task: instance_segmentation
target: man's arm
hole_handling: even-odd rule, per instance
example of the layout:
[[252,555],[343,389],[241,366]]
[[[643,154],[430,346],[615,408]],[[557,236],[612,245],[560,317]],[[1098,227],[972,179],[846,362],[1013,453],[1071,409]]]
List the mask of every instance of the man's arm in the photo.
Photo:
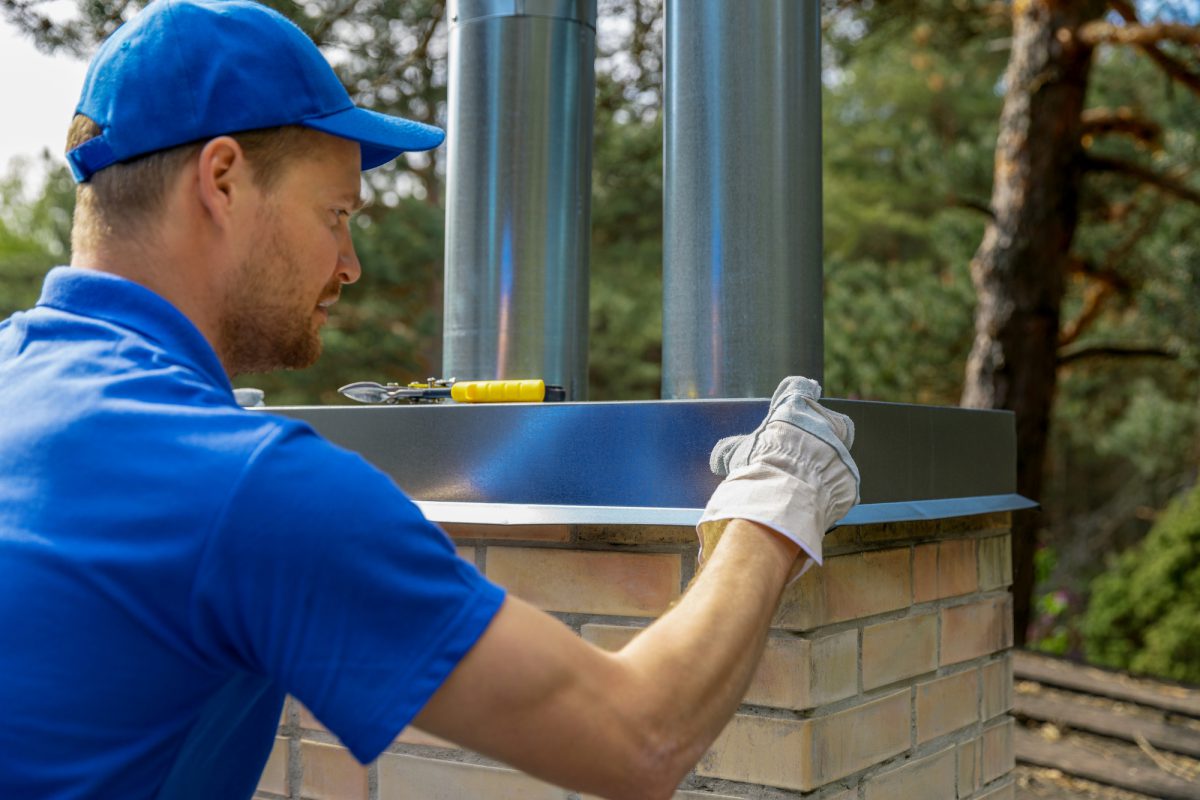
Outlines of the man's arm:
[[724,727],[743,696],[762,653],[769,624],[786,581],[801,554],[797,545],[767,528],[741,520],[732,521],[695,581],[679,603],[617,653],[608,653],[585,642],[556,619],[511,596],[473,649],[468,653],[414,721],[418,727],[560,785],[612,798],[667,798]]

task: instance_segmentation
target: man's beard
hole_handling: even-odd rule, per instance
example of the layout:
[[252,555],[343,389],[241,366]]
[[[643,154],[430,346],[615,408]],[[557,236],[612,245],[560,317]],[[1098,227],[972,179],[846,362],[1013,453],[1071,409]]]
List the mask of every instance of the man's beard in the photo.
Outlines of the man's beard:
[[294,275],[299,271],[272,225],[263,226],[271,232],[262,243],[239,267],[238,274],[223,302],[224,312],[220,327],[223,360],[227,371],[232,375],[286,369],[298,369],[310,366],[319,358],[322,345],[314,315],[317,301],[337,296],[341,284],[335,277],[317,298],[301,297],[302,289],[295,286]]

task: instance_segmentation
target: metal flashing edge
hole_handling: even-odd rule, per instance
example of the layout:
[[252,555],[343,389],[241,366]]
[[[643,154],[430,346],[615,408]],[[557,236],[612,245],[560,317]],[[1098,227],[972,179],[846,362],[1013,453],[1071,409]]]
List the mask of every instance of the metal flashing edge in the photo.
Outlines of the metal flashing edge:
[[[441,523],[508,525],[632,525],[695,526],[704,509],[624,506],[588,506],[429,501],[415,500],[416,505],[429,520]],[[997,495],[898,502],[861,504],[852,509],[838,525],[864,525],[941,519],[1034,508],[1039,504],[1017,494]]]

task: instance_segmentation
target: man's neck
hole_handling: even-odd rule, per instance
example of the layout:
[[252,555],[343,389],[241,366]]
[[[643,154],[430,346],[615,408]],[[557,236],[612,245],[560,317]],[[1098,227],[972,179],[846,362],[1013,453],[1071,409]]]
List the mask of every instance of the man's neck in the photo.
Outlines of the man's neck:
[[189,261],[188,255],[179,254],[170,247],[157,248],[122,244],[117,246],[95,246],[73,252],[70,263],[72,267],[92,270],[118,276],[134,282],[156,293],[172,304],[197,327],[221,358],[222,354],[218,333],[220,327],[215,310],[219,306],[214,295],[217,290]]

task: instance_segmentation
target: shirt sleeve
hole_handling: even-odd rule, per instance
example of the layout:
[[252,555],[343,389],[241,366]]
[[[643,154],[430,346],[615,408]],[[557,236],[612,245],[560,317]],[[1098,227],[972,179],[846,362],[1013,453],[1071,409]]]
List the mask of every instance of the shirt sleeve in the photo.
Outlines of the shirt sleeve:
[[283,424],[251,457],[204,555],[194,591],[193,620],[197,640],[216,663],[266,674],[306,705],[364,764],[374,759],[415,716],[484,631],[503,603],[504,591],[484,578],[473,565],[458,557],[446,533],[427,520],[391,479],[358,456],[328,442],[303,425]]

